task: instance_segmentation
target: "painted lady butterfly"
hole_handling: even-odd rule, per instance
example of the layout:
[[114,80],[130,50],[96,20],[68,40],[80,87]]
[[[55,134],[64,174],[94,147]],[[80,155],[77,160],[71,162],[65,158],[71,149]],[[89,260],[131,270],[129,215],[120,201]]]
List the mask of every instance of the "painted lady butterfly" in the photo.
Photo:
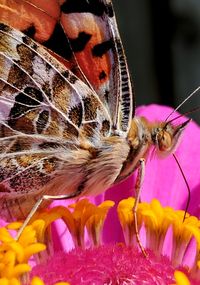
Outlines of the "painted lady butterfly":
[[1,216],[23,218],[28,214],[37,200],[41,200],[43,195],[66,195],[73,197],[84,195],[95,195],[101,192],[130,175],[138,166],[139,160],[145,156],[150,146],[155,144],[159,151],[167,154],[172,152],[186,123],[175,127],[166,122],[151,124],[144,118],[134,117],[135,106],[127,63],[117,27],[112,4],[110,0],[75,0],[51,1],[25,0],[1,1],[0,8],[1,21],[0,34],[0,191]]

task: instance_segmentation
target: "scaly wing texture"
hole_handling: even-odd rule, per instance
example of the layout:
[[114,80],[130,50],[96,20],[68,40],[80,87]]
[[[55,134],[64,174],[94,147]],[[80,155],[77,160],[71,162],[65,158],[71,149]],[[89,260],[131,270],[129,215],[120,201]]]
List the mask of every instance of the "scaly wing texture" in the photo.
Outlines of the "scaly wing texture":
[[75,75],[65,68],[39,45],[22,33],[1,23],[0,28],[0,196],[5,197],[12,198],[26,194],[36,194],[46,184],[56,176],[59,176],[63,166],[63,161],[70,160],[76,156],[76,150],[81,147],[81,143],[92,145],[96,143],[100,144],[101,137],[109,135],[110,131],[110,118],[105,107],[102,104],[98,97],[88,86],[78,79]]
[[134,114],[134,102],[127,64],[117,27],[111,0],[65,0],[59,1],[53,0],[49,1],[27,0],[20,1],[14,0],[1,0],[2,4],[0,8],[1,20],[23,31],[62,57],[66,59],[65,64],[78,76],[94,89],[110,114],[112,121],[112,126],[113,130],[121,131],[126,133],[129,129],[131,119]]

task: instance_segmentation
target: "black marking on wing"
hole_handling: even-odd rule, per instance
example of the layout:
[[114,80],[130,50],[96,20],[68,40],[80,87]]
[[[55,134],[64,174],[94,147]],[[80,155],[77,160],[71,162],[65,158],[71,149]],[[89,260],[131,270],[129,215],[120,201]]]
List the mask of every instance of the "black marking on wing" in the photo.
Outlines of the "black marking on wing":
[[102,70],[99,75],[99,79],[102,80],[106,78],[107,76],[107,75],[104,70]]
[[[83,127],[84,133],[85,135],[90,137],[91,136],[94,134],[94,130],[98,127],[98,123],[96,122],[90,122],[85,124],[84,125],[84,129]],[[102,128],[101,131],[102,133]]]
[[42,110],[44,111],[40,112],[36,123],[36,127],[37,131],[39,134],[43,132],[42,131],[46,128],[46,126],[49,120],[49,112],[46,110]]
[[9,31],[9,27],[3,23],[0,23],[0,30],[7,32]]
[[95,104],[92,99],[93,98],[88,99],[90,98],[84,98],[83,101],[85,113],[85,120],[87,121],[94,120],[96,118],[96,114],[97,106],[95,106]]
[[59,23],[57,23],[51,36],[48,41],[44,42],[43,41],[43,45],[61,56],[66,59],[69,60],[72,58],[73,54],[72,50],[69,44],[69,41],[64,32],[63,29]]
[[113,39],[110,39],[106,41],[101,43],[94,46],[92,50],[92,53],[94,57],[101,57],[108,51],[113,48]]
[[[44,46],[58,54],[64,58],[68,60],[70,60],[72,57],[73,53],[71,48],[69,44],[69,41],[65,34],[63,29],[60,24],[61,23],[56,23],[55,27],[51,36],[48,40],[42,43]],[[23,33],[29,37],[33,39],[35,38],[36,29],[34,25],[35,24],[33,24],[25,30],[22,30]],[[26,37],[25,40],[27,39]],[[59,41],[59,45],[58,43]]]
[[78,70],[77,69],[76,67],[75,67],[71,69],[71,73],[70,74],[69,70],[64,70],[66,71],[61,72],[62,76],[63,76],[72,84],[73,84],[80,78],[76,75],[75,77],[74,74],[76,74]]
[[[25,36],[24,37],[23,35],[22,40],[25,45],[31,45],[33,49],[37,50],[37,44],[32,41],[29,37]],[[24,45],[19,44],[18,47],[22,46],[24,49]]]
[[110,122],[108,120],[104,120],[102,123],[102,127],[101,131],[103,134],[107,134],[109,132],[110,126]]
[[[19,43],[21,44],[17,44],[16,47],[18,54],[20,58],[19,60],[15,60],[15,62],[22,66],[22,67],[26,69],[31,76],[33,73],[33,65],[30,63],[33,61],[34,57],[35,56],[33,51],[29,48],[28,48],[23,44]],[[27,41],[30,40],[26,38],[26,36],[23,36],[22,39],[23,41]],[[37,47],[36,46],[35,43],[33,48]],[[23,81],[23,76],[21,79],[22,83]],[[13,68],[17,68],[18,69],[17,67],[13,67]]]
[[78,137],[79,133],[77,129],[70,123],[66,121],[65,124],[65,128],[66,132],[70,134],[75,137]]
[[52,142],[44,142],[40,144],[39,143],[39,148],[42,150],[56,149],[60,148],[61,144],[60,143]]
[[106,14],[107,12],[108,17],[112,18],[114,15],[114,13],[113,8],[111,3],[110,3],[108,4],[107,5],[107,9]]
[[15,140],[10,149],[9,148],[10,153],[15,152],[19,152],[23,150],[23,148],[22,144],[20,144],[19,140]]
[[[39,106],[41,101],[43,101],[43,97],[41,91],[35,88],[31,87],[27,87],[24,89],[24,93],[19,93],[15,98],[15,102],[12,108],[11,108],[9,116],[12,119],[16,118],[30,110],[34,108],[36,107],[34,106]],[[37,100],[34,100],[35,99]]]
[[[72,58],[73,54],[72,50],[70,46],[69,41],[65,34],[63,29],[60,24],[61,23],[56,23],[53,32],[48,40],[42,43],[45,47],[53,51],[59,55],[67,60],[69,60]],[[23,33],[27,36],[33,39],[35,38],[36,29],[34,25],[34,24],[25,30],[22,30]],[[24,43],[29,44],[25,41],[29,38],[23,37],[25,38]]]
[[109,99],[109,91],[107,90],[105,90],[104,97],[107,103],[108,103]]
[[36,29],[34,25],[29,26],[27,29],[21,31],[23,32],[23,33],[29,37],[34,38],[36,31]]
[[71,109],[68,114],[69,119],[76,125],[79,127],[81,125],[83,114],[83,112],[81,104],[80,104],[76,106]]
[[80,32],[77,38],[75,39],[69,39],[72,49],[75,52],[79,52],[83,51],[86,45],[89,41],[90,40],[92,35],[84,32]]
[[72,74],[71,73],[68,79],[71,84],[73,84],[79,79],[77,77]]
[[69,13],[84,13],[86,12],[91,13],[97,16],[102,16],[105,12],[109,17],[113,17],[113,9],[111,5],[109,4],[103,3],[103,1],[99,0],[65,0],[61,7],[61,11],[64,13],[68,14]]
[[63,76],[67,79],[68,79],[70,74],[69,71],[70,70],[66,70],[62,72],[61,71],[62,76]]
[[[61,74],[61,75],[71,83],[74,84],[78,79],[78,77],[77,77],[72,73],[68,71],[70,70],[65,69],[67,70],[62,71]],[[54,78],[57,78],[57,80],[61,79],[57,76]]]
[[[42,95],[42,92],[39,90],[35,88],[32,87],[27,87],[24,89],[24,92],[33,98],[32,101],[33,101],[33,99],[35,99],[38,100],[36,101],[34,100],[34,104],[33,105],[39,105],[37,101],[39,101],[39,102],[43,102],[43,95]],[[26,102],[23,102],[23,103],[26,103]],[[28,102],[27,102],[28,103]]]

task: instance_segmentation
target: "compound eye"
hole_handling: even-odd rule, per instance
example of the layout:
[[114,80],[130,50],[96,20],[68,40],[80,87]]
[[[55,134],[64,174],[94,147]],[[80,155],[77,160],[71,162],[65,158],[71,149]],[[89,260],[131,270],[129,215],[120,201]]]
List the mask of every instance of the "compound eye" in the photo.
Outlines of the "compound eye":
[[172,145],[172,139],[169,133],[165,131],[161,131],[158,135],[158,142],[159,150],[162,151],[166,151],[170,149]]

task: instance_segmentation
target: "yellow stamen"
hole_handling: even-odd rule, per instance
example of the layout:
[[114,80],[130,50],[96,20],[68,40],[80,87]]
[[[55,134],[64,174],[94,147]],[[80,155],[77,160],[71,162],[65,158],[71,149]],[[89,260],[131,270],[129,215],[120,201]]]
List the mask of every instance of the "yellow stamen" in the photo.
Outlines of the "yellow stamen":
[[[154,198],[150,204],[144,203],[140,203],[138,206],[137,216],[138,220],[137,223],[140,230],[143,222],[146,230],[146,246],[152,250],[157,253],[162,253],[163,246],[168,229],[172,226],[173,232],[173,247],[171,256],[172,260],[175,265],[181,264],[187,248],[188,244],[194,236],[197,244],[197,248],[196,261],[200,259],[200,222],[196,217],[190,216],[187,212],[185,221],[183,223],[184,211],[176,211],[169,207],[162,207],[159,201]],[[120,202],[117,209],[119,218],[123,231],[125,239],[127,245],[132,245],[135,241],[135,223],[133,214],[134,198],[128,198]]]
[[149,205],[145,203],[145,208],[144,206],[141,212],[142,219],[144,222],[146,230],[146,233],[147,247],[152,249],[153,250],[158,253],[162,252],[163,245],[166,234],[167,231],[171,223],[171,220],[167,214],[166,216],[166,211],[169,211],[169,208],[166,209],[162,207],[160,203],[157,199],[153,199]]
[[111,201],[106,201],[98,206],[91,203],[86,199],[82,199],[76,203],[69,206],[72,210],[72,211],[62,207],[59,211],[62,211],[62,218],[66,224],[72,236],[75,246],[80,246],[84,249],[84,235],[85,227],[87,227],[89,235],[92,238],[93,244],[99,244],[100,240],[100,236],[104,221],[106,217],[108,211],[115,203]]
[[13,222],[9,224],[5,227],[8,229],[13,230],[17,230],[21,227],[23,223],[21,222]]
[[12,274],[13,269],[15,265],[16,258],[16,254],[13,252],[9,250],[4,254],[4,255],[1,261],[1,277],[13,277]]
[[[8,228],[13,228],[13,223],[10,227],[0,229],[1,236],[0,253],[0,284],[17,285],[21,284],[20,279],[23,276],[28,272],[30,272],[31,268],[30,265],[27,264],[30,257],[34,254],[40,252],[47,247],[43,244],[38,243],[35,237],[36,233],[32,226],[30,225],[25,228],[19,240],[17,241],[13,238],[9,232]],[[26,241],[25,235],[28,239]],[[14,228],[16,228],[14,224]]]
[[27,264],[22,263],[20,264],[16,264],[16,256],[14,252],[10,251],[8,251],[7,253],[6,251],[4,258],[1,262],[4,264],[4,268],[3,266],[1,272],[1,277],[14,278],[14,277],[18,278],[21,275],[25,273],[30,271],[31,269],[31,267]]
[[183,223],[184,211],[171,211],[170,216],[171,214],[172,220],[173,238],[173,242],[172,255],[171,257],[174,264],[175,265],[181,264],[182,261],[186,251],[188,245],[192,238],[194,237],[197,243],[198,244],[200,233],[199,225],[199,221],[196,217],[187,215],[187,216]]
[[43,281],[38,277],[33,277],[31,281],[30,285],[45,285]]
[[41,219],[36,219],[38,220],[34,220],[32,224],[33,229],[36,231],[37,241],[42,242],[44,242],[44,238],[45,234],[46,226],[45,220]]
[[[17,278],[13,278],[9,280],[9,285],[21,285],[21,283]],[[1,284],[1,283],[0,282],[0,284]]]
[[24,261],[27,262],[28,262],[29,258],[33,255],[40,252],[45,250],[46,249],[46,245],[45,245],[41,243],[35,243],[37,244],[32,244],[28,246],[28,247],[24,249]]
[[3,243],[6,242],[4,243],[12,241],[13,239],[11,235],[5,227],[1,227],[3,228],[0,228],[0,241],[2,241]]
[[200,270],[199,272],[200,266],[200,227],[196,228],[192,227],[192,229],[191,230],[195,238],[196,242],[196,250],[195,265],[197,266],[194,266],[193,271],[196,272],[194,271],[198,272],[198,276],[200,274]]
[[16,277],[17,278],[21,276],[22,275],[23,275],[28,272],[31,271],[31,266],[27,264],[19,264],[17,265],[13,268],[12,277]]
[[[127,245],[131,245],[136,244],[135,225],[133,210],[135,199],[131,197],[127,199],[125,199],[120,201],[117,208],[118,215],[121,226],[123,230],[124,238]],[[138,208],[137,216],[138,220],[138,227],[140,231],[140,229],[142,224],[140,216],[141,203],[140,205],[139,203]]]
[[0,278],[0,284],[3,285],[9,285],[9,280],[6,278]]
[[176,283],[171,285],[189,285],[191,284],[189,280],[185,274],[183,272],[179,271],[175,271],[174,275]]
[[[99,205],[100,206],[95,207],[93,211],[91,211],[90,216],[86,222],[86,227],[89,235],[93,243],[93,245],[97,246],[101,244],[101,235],[103,226],[108,213],[109,209],[114,206],[114,202],[112,201],[108,201],[108,200]],[[92,210],[92,208],[89,209]]]
[[74,207],[74,212],[69,212],[71,211],[65,208],[63,213],[62,218],[68,228],[68,229],[72,236],[75,247],[80,247],[84,248],[84,229],[85,211],[84,206],[81,210],[79,207]]
[[53,222],[62,217],[62,216],[59,210],[58,211],[59,207],[55,207],[51,209],[46,209],[41,212],[38,212],[34,217],[34,221],[32,221],[32,225],[35,230],[36,230],[37,234],[37,238],[39,242],[47,242],[45,241],[49,239],[46,236],[47,232],[50,228],[49,227],[52,223]]
[[28,245],[36,242],[36,232],[33,228],[32,225],[27,225],[29,226],[26,226],[18,240],[19,243],[25,247],[28,246]]
[[7,243],[7,248],[8,248],[13,251],[16,255],[16,258],[19,263],[22,263],[24,260],[24,249],[22,245],[15,241],[10,242],[8,245]]

